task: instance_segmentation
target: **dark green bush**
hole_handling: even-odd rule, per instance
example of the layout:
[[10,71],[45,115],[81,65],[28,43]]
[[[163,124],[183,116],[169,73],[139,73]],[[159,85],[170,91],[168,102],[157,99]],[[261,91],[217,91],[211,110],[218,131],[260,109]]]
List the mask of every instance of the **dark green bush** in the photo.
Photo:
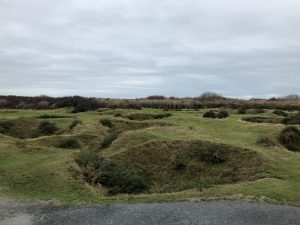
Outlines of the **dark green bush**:
[[174,170],[175,169],[177,171],[181,171],[185,170],[187,166],[185,162],[184,162],[178,161],[180,162],[175,162]]
[[210,164],[216,164],[221,163],[226,161],[226,157],[225,146],[216,144],[214,143],[208,143],[204,144],[195,142],[193,145],[194,151],[198,160]]
[[220,111],[217,115],[217,116],[219,119],[226,118],[230,115],[229,114],[227,111]]
[[4,134],[8,134],[10,129],[13,125],[13,123],[9,121],[0,121],[0,133]]
[[112,121],[106,118],[102,118],[102,120],[101,118],[99,122],[104,126],[109,127],[107,128],[112,128],[113,127],[113,123],[111,122]]
[[272,113],[276,115],[283,116],[284,117],[288,116],[288,113],[285,112],[281,110],[274,110]]
[[296,127],[291,126],[284,128],[280,133],[279,138],[278,138],[280,143],[286,147],[288,149],[294,151],[300,151],[300,130]]
[[170,113],[162,113],[160,114],[155,114],[153,115],[153,119],[162,119],[163,118],[172,116],[172,114]]
[[70,116],[58,115],[44,114],[40,116],[38,116],[38,118],[43,119],[49,119],[64,118],[70,118]]
[[246,114],[246,108],[239,108],[238,110],[238,114]]
[[211,110],[206,112],[203,114],[204,119],[205,118],[216,118],[217,116],[215,112]]
[[115,130],[113,130],[109,132],[107,136],[105,136],[103,140],[101,142],[101,146],[102,148],[106,148],[110,146],[112,142],[116,139],[120,132]]
[[257,123],[281,123],[282,119],[281,121],[281,118],[277,118],[265,117],[244,117],[241,119],[248,122]]
[[58,147],[63,148],[72,149],[79,148],[80,146],[79,142],[76,139],[72,138],[68,138],[66,139],[60,143]]
[[275,146],[276,144],[276,142],[275,141],[268,137],[263,136],[258,138],[256,143],[265,147]]
[[122,117],[122,114],[120,113],[115,113],[114,116],[117,117]]
[[126,117],[131,120],[136,120],[140,121],[154,119],[161,119],[163,118],[172,116],[172,114],[170,113],[151,114],[149,113],[133,113],[135,114],[131,114]]
[[282,122],[283,124],[290,125],[300,125],[300,113],[296,113],[298,114],[291,115],[288,117],[283,119]]
[[258,114],[265,113],[267,111],[263,109],[255,109],[255,112]]
[[110,159],[106,159],[100,156],[94,152],[88,151],[82,151],[75,160],[83,169],[83,174],[86,181],[91,184],[101,184],[109,189],[109,193],[113,194],[120,193],[139,193],[143,191],[147,188],[145,183],[143,179],[132,171],[115,161]]
[[39,136],[40,135],[50,135],[56,132],[58,129],[55,124],[51,123],[47,121],[43,121],[39,124],[38,129]]

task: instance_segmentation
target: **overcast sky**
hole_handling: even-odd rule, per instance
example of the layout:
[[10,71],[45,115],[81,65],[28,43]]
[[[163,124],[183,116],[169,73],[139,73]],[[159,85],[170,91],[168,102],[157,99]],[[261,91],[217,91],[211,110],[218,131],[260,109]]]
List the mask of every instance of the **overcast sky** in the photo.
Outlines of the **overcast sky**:
[[300,0],[211,0],[207,1],[193,0],[28,0],[0,0],[0,94],[65,96],[72,95],[130,98],[141,97],[157,94],[169,96],[196,96],[205,91],[214,91],[225,96],[246,97],[270,97],[292,93],[300,94]]

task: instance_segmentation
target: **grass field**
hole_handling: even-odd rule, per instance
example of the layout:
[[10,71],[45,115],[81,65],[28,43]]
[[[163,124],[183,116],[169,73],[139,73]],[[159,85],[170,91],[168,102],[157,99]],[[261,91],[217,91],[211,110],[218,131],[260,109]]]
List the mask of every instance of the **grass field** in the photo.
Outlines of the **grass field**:
[[[222,198],[233,199],[237,198],[263,200],[275,203],[296,205],[300,206],[300,153],[287,150],[276,141],[278,135],[284,125],[271,123],[251,123],[240,120],[246,116],[230,112],[230,117],[223,119],[211,119],[203,118],[204,111],[187,110],[183,111],[168,111],[172,116],[165,116],[166,111],[149,109],[139,110],[109,110],[95,111],[72,114],[68,108],[51,110],[0,110],[0,121],[17,119],[21,117],[28,118],[34,118],[39,121],[46,120],[58,126],[58,131],[52,135],[21,139],[12,136],[0,134],[0,194],[4,196],[11,196],[24,199],[41,200],[50,200],[65,204],[133,202],[172,201]],[[109,195],[105,186],[96,186],[87,183],[77,175],[81,170],[74,160],[79,152],[79,151],[94,151],[106,158],[115,160],[145,178],[149,187],[146,191],[140,194],[121,194]],[[226,153],[227,161],[215,165],[199,161],[192,151],[195,141],[223,146],[230,149]],[[70,149],[59,147],[62,142],[69,138],[76,139],[80,143],[80,148]],[[266,135],[277,143],[273,146],[265,147],[257,144],[257,139]],[[101,142],[113,131],[119,131],[108,147],[101,147]],[[99,123],[100,119],[107,119],[112,122],[112,127],[104,126]],[[269,113],[263,114],[253,114],[250,116],[280,117]],[[75,120],[80,121],[75,127],[70,128],[70,124]],[[30,128],[30,124],[20,128],[19,132]],[[148,115],[159,115],[157,120]]]

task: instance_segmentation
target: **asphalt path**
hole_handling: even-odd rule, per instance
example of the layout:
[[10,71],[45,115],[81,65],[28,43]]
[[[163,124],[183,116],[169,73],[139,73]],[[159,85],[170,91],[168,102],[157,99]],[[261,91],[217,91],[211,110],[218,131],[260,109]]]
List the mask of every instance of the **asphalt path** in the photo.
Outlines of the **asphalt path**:
[[254,203],[242,201],[210,201],[190,202],[168,203],[132,204],[86,206],[62,208],[63,207],[55,207],[48,204],[24,204],[4,199],[0,199],[0,224],[3,225],[300,225],[300,207],[285,206],[262,203]]

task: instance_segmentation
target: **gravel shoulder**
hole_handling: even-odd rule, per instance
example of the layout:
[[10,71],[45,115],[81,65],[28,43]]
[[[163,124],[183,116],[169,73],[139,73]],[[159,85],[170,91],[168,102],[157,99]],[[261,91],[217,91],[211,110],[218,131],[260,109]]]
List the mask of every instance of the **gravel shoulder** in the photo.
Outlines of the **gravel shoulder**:
[[192,202],[168,203],[135,204],[119,205],[107,205],[72,207],[65,208],[52,206],[46,203],[30,204],[16,202],[6,199],[0,198],[0,225],[83,225],[154,225],[152,224],[166,225],[236,225],[300,225],[300,207],[274,205],[265,203],[254,203],[239,201],[214,201]]

